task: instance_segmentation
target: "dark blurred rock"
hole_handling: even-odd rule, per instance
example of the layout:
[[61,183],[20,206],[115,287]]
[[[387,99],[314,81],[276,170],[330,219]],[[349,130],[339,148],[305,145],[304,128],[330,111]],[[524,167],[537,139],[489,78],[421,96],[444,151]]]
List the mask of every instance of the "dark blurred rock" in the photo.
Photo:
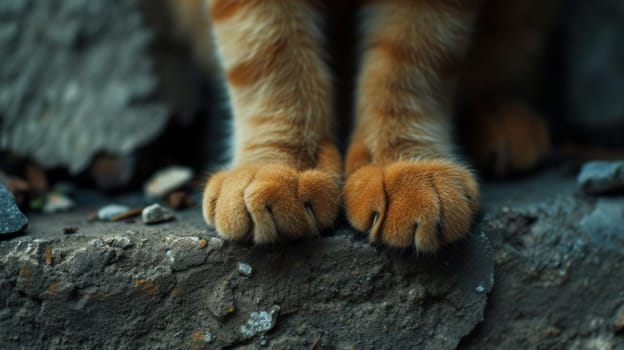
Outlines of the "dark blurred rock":
[[28,223],[26,216],[18,209],[13,196],[1,183],[0,186],[0,235],[16,233],[22,231]]
[[578,183],[585,192],[592,194],[597,194],[624,189],[624,161],[593,161],[584,164],[578,176],[577,181]]
[[189,208],[195,205],[195,203],[189,196],[187,192],[181,191],[177,191],[170,193],[166,196],[165,200],[165,204],[169,207],[175,209],[184,209]]
[[615,124],[623,125],[624,121],[624,100],[621,95],[624,90],[624,24],[624,3],[620,0],[606,0],[588,1],[577,0],[564,2],[566,10],[566,16],[564,23],[567,39],[564,56],[568,61],[568,75],[565,86],[567,87],[567,112],[574,122],[582,126],[594,128],[607,128]]
[[149,179],[145,185],[144,190],[147,195],[155,197],[162,197],[186,184],[193,178],[194,174],[191,168],[180,166],[170,166],[157,172]]
[[67,167],[73,174],[85,169],[96,152],[127,155],[162,132],[169,116],[164,105],[150,99],[156,88],[156,80],[152,72],[152,64],[147,52],[152,35],[145,27],[134,0],[24,0],[16,1],[12,0],[0,2],[0,101],[0,114],[3,118],[0,130],[0,149],[8,149],[33,158],[46,168],[61,166]]
[[90,168],[91,175],[99,189],[107,191],[122,188],[128,185],[135,173],[136,161],[136,157],[132,155],[115,156],[109,155],[98,155]]
[[70,210],[75,207],[74,201],[70,198],[60,193],[53,192],[47,195],[45,202],[42,209],[44,213],[55,213]]

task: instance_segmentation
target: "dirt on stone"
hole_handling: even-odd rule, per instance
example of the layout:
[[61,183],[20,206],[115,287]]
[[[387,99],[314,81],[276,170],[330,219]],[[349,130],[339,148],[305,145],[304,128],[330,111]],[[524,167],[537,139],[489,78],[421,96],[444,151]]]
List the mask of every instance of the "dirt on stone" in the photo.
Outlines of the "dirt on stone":
[[[256,348],[291,349],[308,348],[403,349],[423,348],[452,349],[482,320],[488,292],[492,288],[494,256],[486,236],[477,235],[435,257],[428,257],[371,246],[361,234],[342,229],[320,238],[261,247],[224,241],[204,225],[199,208],[178,212],[178,221],[148,226],[141,223],[88,221],[94,205],[105,204],[104,199],[92,195],[76,201],[89,204],[71,212],[52,215],[34,215],[27,235],[0,243],[0,345],[2,349],[34,348],[96,348],[169,349]],[[141,206],[141,196],[114,199],[129,206]],[[69,225],[80,229],[68,236],[64,232]]]
[[[141,195],[110,199],[87,193],[79,194],[75,211],[51,215],[32,215],[28,234],[0,242],[0,348],[103,348],[287,349],[624,349],[621,314],[624,306],[624,224],[624,196],[594,197],[583,194],[575,182],[575,170],[563,165],[532,177],[483,185],[483,211],[469,239],[432,258],[370,245],[363,236],[344,227],[317,239],[259,247],[223,241],[204,225],[198,208],[175,212],[179,220],[149,227],[137,222],[90,222],[87,215],[108,201],[135,207],[145,206]],[[78,232],[67,236],[63,231],[67,227],[79,228]]]

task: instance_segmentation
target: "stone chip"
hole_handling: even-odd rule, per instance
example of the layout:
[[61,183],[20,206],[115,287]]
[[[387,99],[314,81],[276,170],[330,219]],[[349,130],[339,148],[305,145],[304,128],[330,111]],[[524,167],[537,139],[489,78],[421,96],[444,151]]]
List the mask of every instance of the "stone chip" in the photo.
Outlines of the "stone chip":
[[5,234],[13,234],[21,231],[28,225],[28,220],[24,214],[20,211],[15,202],[15,198],[7,189],[4,185],[0,184],[0,211],[3,215],[0,215],[0,235]]

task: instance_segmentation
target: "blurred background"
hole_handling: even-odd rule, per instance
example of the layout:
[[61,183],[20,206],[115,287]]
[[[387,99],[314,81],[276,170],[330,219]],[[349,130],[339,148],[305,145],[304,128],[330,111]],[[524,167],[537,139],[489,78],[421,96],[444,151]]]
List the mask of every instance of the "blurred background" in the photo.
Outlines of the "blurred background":
[[[228,111],[220,76],[207,54],[211,52],[209,36],[201,19],[191,23],[171,6],[170,0],[3,0],[0,4],[0,181],[15,195],[20,207],[27,210],[41,210],[53,189],[65,186],[85,187],[113,193],[141,189],[153,174],[174,165],[199,183],[202,177],[225,161]],[[565,1],[559,10],[538,63],[541,89],[539,106],[548,117],[554,139],[556,157],[577,160],[622,158],[624,140],[624,2],[617,0],[577,1]],[[335,62],[335,69],[352,74],[355,68],[351,52]],[[332,17],[330,26],[351,25],[354,19],[337,14]],[[350,92],[340,92],[338,108],[348,110]],[[338,79],[339,90],[350,90],[351,81]],[[347,35],[334,40],[334,48],[353,38]],[[190,4],[187,11],[198,11]]]

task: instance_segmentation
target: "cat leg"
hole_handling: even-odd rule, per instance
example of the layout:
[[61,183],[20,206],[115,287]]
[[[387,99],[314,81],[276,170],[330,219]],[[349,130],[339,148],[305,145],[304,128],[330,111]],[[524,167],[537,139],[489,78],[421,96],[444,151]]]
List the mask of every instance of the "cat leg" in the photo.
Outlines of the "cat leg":
[[459,64],[463,56],[477,8],[476,1],[434,0],[389,0],[385,1],[367,1],[363,8],[363,48],[361,70],[359,75],[356,106],[356,125],[346,160],[347,179],[344,190],[344,200],[348,218],[355,228],[368,234],[372,241],[378,241],[394,247],[414,247],[421,252],[435,252],[443,246],[466,236],[479,206],[479,191],[474,175],[455,156],[451,142],[450,120],[452,95]]
[[550,136],[544,119],[533,107],[536,101],[544,98],[537,79],[539,65],[548,33],[552,26],[558,0],[511,0],[503,2],[496,0],[486,0],[481,14],[478,19],[475,34],[467,56],[459,93],[460,133],[467,152],[482,170],[498,176],[516,172],[524,172],[534,169],[550,151]]
[[224,237],[240,240],[252,240],[257,243],[272,242],[284,237],[292,238],[316,235],[322,230],[332,225],[339,211],[340,180],[342,167],[340,157],[331,139],[332,91],[328,69],[322,60],[321,31],[317,12],[312,1],[300,0],[268,0],[264,1],[212,0],[209,4],[219,54],[222,58],[233,115],[233,159],[231,168],[215,174],[209,179],[204,191],[203,212],[205,220]]

